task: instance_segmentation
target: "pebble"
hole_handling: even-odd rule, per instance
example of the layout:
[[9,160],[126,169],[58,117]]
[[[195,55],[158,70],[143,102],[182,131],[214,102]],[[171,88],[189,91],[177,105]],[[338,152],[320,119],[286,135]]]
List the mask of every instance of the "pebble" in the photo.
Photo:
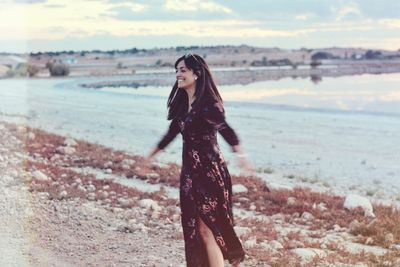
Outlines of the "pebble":
[[160,211],[161,209],[161,208],[158,204],[158,202],[151,199],[144,199],[140,200],[139,203],[138,203],[140,207],[148,209],[152,209],[154,211]]
[[38,170],[34,170],[36,171],[32,172],[32,176],[39,181],[50,181],[51,179],[46,175],[40,171]]
[[270,243],[270,247],[276,250],[279,250],[284,248],[282,244],[280,242],[276,240],[272,240]]
[[243,193],[247,193],[248,191],[247,187],[243,186],[245,185],[239,184],[235,184],[234,186],[233,184],[232,190],[233,194]]
[[120,163],[123,165],[129,165],[127,166],[135,164],[137,162],[135,160],[129,159],[125,159]]
[[35,134],[33,132],[29,132],[27,138],[28,136],[28,140],[34,140],[35,138]]
[[58,195],[58,199],[60,200],[65,199],[68,195],[67,191],[65,190],[61,191]]
[[103,167],[104,165],[104,168],[111,168],[113,166],[113,162],[109,161],[105,163],[104,163]]
[[71,147],[65,147],[61,146],[56,149],[57,154],[58,153],[64,155],[70,155],[75,153],[76,152],[75,148]]
[[307,212],[303,212],[303,214],[301,216],[302,219],[309,221],[314,220],[314,217],[311,213]]
[[257,245],[257,241],[256,238],[251,238],[253,239],[246,240],[243,245],[244,245],[245,248],[249,249],[255,247]]
[[96,199],[96,194],[92,192],[87,194],[87,199],[93,201]]
[[385,235],[385,242],[389,244],[393,244],[394,242],[394,235],[391,233],[389,233]]
[[109,197],[109,193],[105,191],[102,191],[99,196],[101,199],[105,199]]
[[160,177],[161,176],[157,173],[148,173],[144,176],[148,179],[153,179],[151,178],[155,179]]
[[287,200],[287,205],[295,205],[296,203],[296,198],[292,197],[289,197]]
[[48,200],[50,198],[50,194],[47,192],[38,192],[37,195],[39,198],[39,199],[44,200]]
[[251,232],[251,229],[248,227],[235,226],[234,228],[236,233],[238,237],[240,237],[247,234]]
[[72,147],[77,146],[77,142],[73,139],[71,138],[66,138],[64,141],[64,146],[67,146]]
[[95,185],[91,184],[87,185],[87,190],[90,192],[94,192],[96,189]]
[[117,201],[120,206],[121,204],[121,207],[125,208],[129,207],[133,205],[133,201],[129,199],[123,198],[118,198]]

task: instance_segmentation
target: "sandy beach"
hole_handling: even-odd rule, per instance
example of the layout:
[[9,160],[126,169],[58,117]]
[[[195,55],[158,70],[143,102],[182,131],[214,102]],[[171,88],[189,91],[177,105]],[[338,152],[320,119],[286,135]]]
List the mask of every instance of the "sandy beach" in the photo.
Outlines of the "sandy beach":
[[[154,163],[150,168],[142,165],[141,157],[83,141],[52,134],[40,130],[2,122],[0,126],[1,139],[0,162],[4,171],[1,176],[2,190],[1,205],[8,208],[13,202],[22,204],[3,210],[2,223],[7,237],[5,241],[14,245],[8,246],[3,242],[2,248],[13,253],[12,261],[22,266],[71,266],[75,265],[96,266],[184,266],[182,236],[177,192],[179,172],[179,165]],[[246,249],[247,257],[242,266],[396,266],[400,264],[400,232],[396,222],[400,221],[400,211],[393,207],[372,203],[376,218],[365,217],[361,208],[353,209],[344,208],[345,197],[315,192],[299,187],[290,190],[274,188],[255,176],[234,176],[234,212],[237,231]],[[1,262],[12,262],[6,258]]]

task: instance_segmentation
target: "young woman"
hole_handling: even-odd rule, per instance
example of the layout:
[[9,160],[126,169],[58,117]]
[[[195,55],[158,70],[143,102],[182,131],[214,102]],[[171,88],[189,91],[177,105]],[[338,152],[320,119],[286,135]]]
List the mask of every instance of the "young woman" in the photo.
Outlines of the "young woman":
[[249,170],[251,168],[240,149],[238,137],[225,120],[224,111],[221,97],[214,82],[209,69],[203,58],[195,54],[188,54],[179,58],[175,63],[176,75],[176,81],[168,99],[168,118],[171,122],[168,131],[148,157],[148,161],[153,159],[156,154],[163,149],[181,132],[183,139],[183,159],[180,180],[180,201],[182,216],[182,222],[185,244],[185,254],[188,267],[217,267],[224,266],[224,258],[236,267],[243,260],[245,254],[240,241],[235,233],[233,225],[232,202],[232,187],[231,178],[217,142],[217,130],[231,146],[233,151],[237,153],[242,167]]

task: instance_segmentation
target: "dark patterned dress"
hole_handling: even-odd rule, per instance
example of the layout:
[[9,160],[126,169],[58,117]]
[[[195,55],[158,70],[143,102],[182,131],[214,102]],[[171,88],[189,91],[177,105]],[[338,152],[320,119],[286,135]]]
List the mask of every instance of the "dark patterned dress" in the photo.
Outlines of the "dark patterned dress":
[[182,167],[180,179],[180,201],[182,216],[182,224],[184,236],[187,267],[207,267],[208,263],[206,250],[198,229],[198,217],[200,217],[213,233],[217,243],[221,249],[224,258],[230,261],[244,259],[244,251],[240,241],[234,231],[233,225],[232,202],[232,187],[231,178],[217,142],[217,130],[231,146],[239,144],[238,138],[232,128],[226,123],[222,104],[210,99],[198,113],[192,109],[189,113],[172,121],[166,134],[158,144],[158,148],[163,149],[175,138],[178,133],[182,133],[183,141]]

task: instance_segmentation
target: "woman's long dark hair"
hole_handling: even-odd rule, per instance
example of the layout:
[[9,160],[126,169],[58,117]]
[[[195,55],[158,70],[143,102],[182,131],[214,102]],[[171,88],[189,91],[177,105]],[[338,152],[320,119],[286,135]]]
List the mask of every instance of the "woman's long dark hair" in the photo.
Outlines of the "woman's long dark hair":
[[[175,63],[175,70],[178,64],[183,60],[184,60],[186,67],[194,72],[194,73],[198,78],[196,81],[195,94],[194,92],[195,100],[192,106],[192,109],[197,110],[202,106],[206,98],[211,98],[219,102],[222,102],[222,99],[218,91],[208,66],[204,59],[200,56],[196,54],[187,54],[177,59]],[[174,119],[187,113],[188,109],[188,98],[187,94],[185,90],[178,87],[177,80],[173,87],[169,96],[167,104],[168,110],[168,120]]]

